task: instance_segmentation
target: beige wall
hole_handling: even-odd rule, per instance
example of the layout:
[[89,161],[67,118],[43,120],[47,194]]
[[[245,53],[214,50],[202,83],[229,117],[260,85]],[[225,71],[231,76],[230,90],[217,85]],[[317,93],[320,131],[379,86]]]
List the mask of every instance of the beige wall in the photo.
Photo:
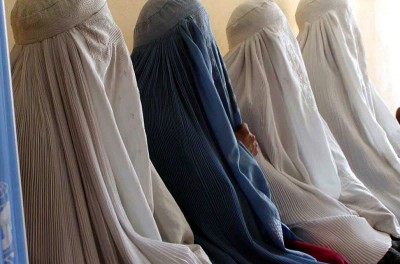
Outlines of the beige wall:
[[[393,112],[400,104],[400,87],[396,87],[400,82],[400,74],[398,73],[400,66],[400,36],[398,28],[394,26],[400,24],[400,18],[397,13],[400,8],[400,0],[353,0],[354,9],[364,40],[368,61],[369,70],[372,81],[376,84],[378,90]],[[230,15],[234,8],[246,0],[201,0],[204,4],[209,14],[214,33],[223,55],[227,52],[227,43],[225,33],[225,27]],[[139,13],[146,0],[107,0],[115,20],[122,30],[129,49],[132,50],[133,38],[133,29]],[[289,19],[296,35],[298,31],[294,17],[295,11],[299,0],[276,0]],[[7,13],[9,15],[15,0],[5,0]],[[9,30],[9,45],[13,46],[13,41],[11,30]],[[387,27],[394,24],[393,28]],[[391,30],[398,31],[392,33]]]
[[15,41],[13,41],[12,32],[9,19],[12,7],[14,5],[15,1],[16,0],[5,0],[6,13],[8,34],[9,43],[10,49]]

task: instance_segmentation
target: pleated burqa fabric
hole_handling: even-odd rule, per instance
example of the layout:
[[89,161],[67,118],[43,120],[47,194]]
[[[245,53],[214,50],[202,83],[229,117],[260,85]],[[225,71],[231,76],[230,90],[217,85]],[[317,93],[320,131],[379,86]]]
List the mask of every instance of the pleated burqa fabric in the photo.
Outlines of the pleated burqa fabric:
[[382,203],[377,200],[352,172],[341,150],[318,112],[298,45],[286,18],[275,2],[266,0],[252,0],[242,4],[233,11],[227,27],[227,33],[230,50],[224,59],[229,73],[243,118],[255,135],[259,143],[260,153],[256,158],[262,168],[271,187],[272,197],[280,212],[283,221],[299,236],[308,242],[323,245],[335,250],[348,259],[350,263],[377,263],[391,246],[390,234],[398,237],[400,229],[396,218]]
[[141,106],[134,74],[128,52],[119,29],[113,21],[105,1],[60,0],[42,0],[36,1],[18,0],[12,12],[12,24],[17,45],[12,50],[12,75],[20,156],[22,185],[30,263],[113,263],[209,263],[208,258],[199,246],[164,243],[161,238],[169,242],[193,244],[193,235],[183,215],[149,160]]
[[365,54],[360,33],[354,18],[350,4],[348,0],[322,0],[314,1],[304,0],[299,3],[296,18],[301,31],[298,38],[310,81],[319,110],[342,149],[351,167],[358,177],[374,195],[394,213],[400,219],[400,160],[398,156],[400,152],[400,126],[377,93],[368,77]]
[[204,248],[213,263],[316,263],[314,259],[303,253],[286,249],[282,237],[294,239],[293,234],[281,223],[278,211],[270,198],[270,192],[262,172],[251,154],[236,140],[233,129],[241,124],[241,117],[226,73],[224,64],[211,32],[207,14],[198,0],[150,0],[145,5],[140,14],[135,30],[135,47],[132,54],[133,65],[137,75],[140,94],[142,103],[151,159],[185,215],[194,232],[196,242]]

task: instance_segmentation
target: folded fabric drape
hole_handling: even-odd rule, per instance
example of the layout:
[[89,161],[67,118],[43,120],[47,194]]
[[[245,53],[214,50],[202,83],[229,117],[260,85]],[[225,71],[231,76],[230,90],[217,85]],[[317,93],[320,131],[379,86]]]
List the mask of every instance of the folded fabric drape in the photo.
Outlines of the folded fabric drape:
[[150,0],[146,4],[140,14],[135,30],[135,47],[132,54],[132,59],[137,76],[143,108],[145,125],[148,136],[150,156],[161,176],[180,206],[192,228],[195,235],[195,241],[199,243],[209,255],[212,263],[312,263],[316,261],[303,253],[285,249],[283,238],[296,239],[292,233],[281,223],[278,211],[270,198],[270,191],[263,174],[255,160],[242,144],[235,139],[234,130],[243,122],[226,71],[225,66],[211,31],[207,14],[198,0]]
[[21,173],[30,263],[209,263],[208,258],[199,246],[193,245],[193,235],[182,213],[149,160],[141,106],[132,65],[120,31],[114,22],[105,1],[43,0],[36,1],[18,0],[12,13],[12,22],[17,44],[12,51],[12,75],[21,166]]
[[242,116],[258,139],[261,154],[256,157],[270,184],[273,199],[281,213],[282,219],[295,233],[308,242],[324,245],[337,251],[347,258],[350,263],[377,263],[386,253],[391,244],[390,234],[398,237],[400,229],[394,215],[380,202],[369,191],[356,177],[350,168],[341,150],[318,112],[298,45],[286,18],[275,2],[266,0],[253,0],[244,3],[235,9],[228,23],[227,33],[230,50],[225,59],[229,75],[237,97]]
[[9,60],[8,53],[7,36],[5,20],[4,1],[0,5],[0,154],[0,235],[1,246],[0,255],[0,263],[27,263],[26,246],[26,241],[24,225],[23,206],[22,200],[20,178],[18,166],[18,156],[15,131],[15,124],[13,107]]
[[298,38],[306,67],[309,75],[311,84],[319,110],[342,149],[351,167],[358,177],[374,195],[400,219],[400,127],[396,120],[377,93],[375,88],[368,78],[365,55],[360,32],[354,18],[349,0],[321,0],[315,1],[301,0],[297,10],[296,17],[300,30]]

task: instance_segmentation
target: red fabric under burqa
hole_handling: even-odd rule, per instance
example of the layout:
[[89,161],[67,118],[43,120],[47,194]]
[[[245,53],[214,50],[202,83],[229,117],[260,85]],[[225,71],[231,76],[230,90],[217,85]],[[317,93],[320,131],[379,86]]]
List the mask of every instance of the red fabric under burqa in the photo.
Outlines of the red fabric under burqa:
[[312,245],[307,243],[293,240],[285,239],[285,246],[290,249],[300,251],[308,254],[312,256],[316,259],[321,262],[332,264],[349,264],[349,262],[341,255],[335,251],[332,250],[324,247]]

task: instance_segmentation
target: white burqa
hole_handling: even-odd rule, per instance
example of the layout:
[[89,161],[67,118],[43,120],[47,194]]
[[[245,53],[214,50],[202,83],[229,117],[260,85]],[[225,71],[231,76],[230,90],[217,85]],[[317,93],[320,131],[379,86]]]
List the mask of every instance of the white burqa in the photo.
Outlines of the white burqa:
[[149,160],[140,101],[132,65],[121,32],[114,22],[104,0],[17,0],[12,13],[12,24],[17,45],[12,50],[12,75],[21,165],[21,173],[25,210],[29,254],[31,263],[133,263],[209,263],[208,258],[199,246],[193,245],[193,235],[182,213]]
[[352,263],[377,263],[383,256],[391,245],[390,235],[399,236],[399,229],[396,218],[369,191],[355,176],[351,170],[341,150],[318,112],[309,83],[298,45],[285,17],[277,5],[272,1],[252,0],[239,6],[233,13],[228,24],[227,31],[230,50],[225,59],[230,76],[244,120],[256,136],[260,146],[260,153],[256,158],[263,169],[271,186],[272,197],[280,212],[283,222],[305,241],[326,246],[339,252]]
[[377,93],[368,77],[365,54],[359,29],[355,21],[350,4],[348,0],[302,0],[298,7],[296,17],[300,30],[298,38],[310,81],[319,110],[342,149],[351,167],[357,176],[378,199],[400,219],[400,148],[400,127],[396,120]]

